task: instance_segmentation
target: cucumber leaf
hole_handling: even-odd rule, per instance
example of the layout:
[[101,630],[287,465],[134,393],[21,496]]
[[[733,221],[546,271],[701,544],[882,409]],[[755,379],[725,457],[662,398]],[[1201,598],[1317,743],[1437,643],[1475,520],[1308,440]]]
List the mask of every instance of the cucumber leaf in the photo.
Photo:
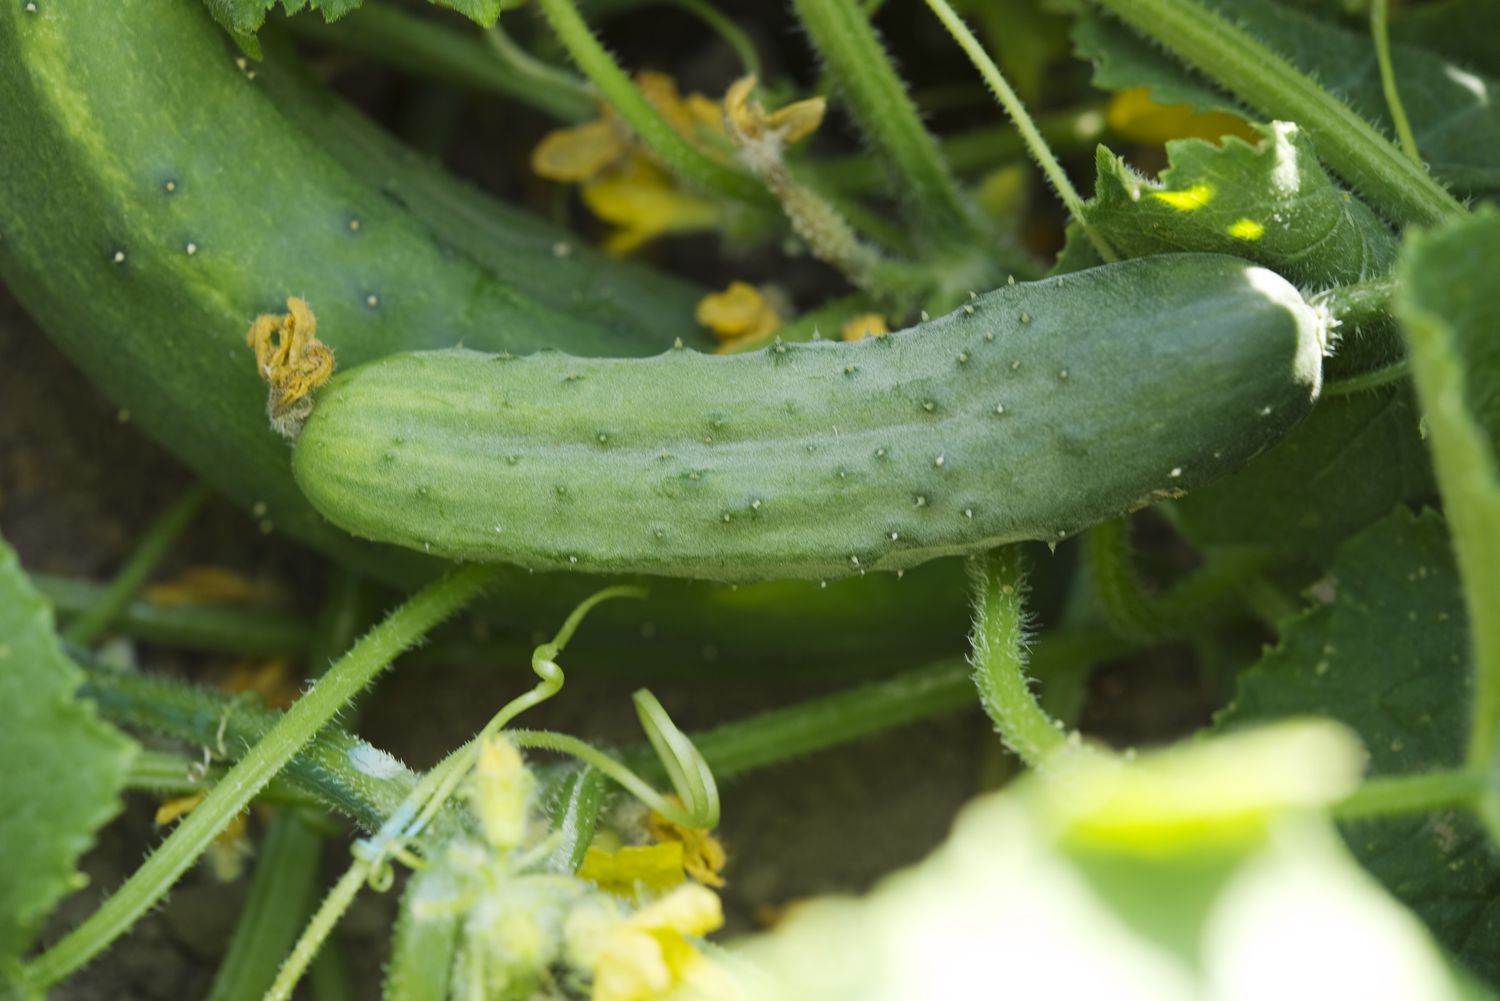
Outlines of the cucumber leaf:
[[923,863],[883,881],[867,898],[806,902],[772,933],[737,947],[723,967],[732,974],[741,955],[750,962],[738,984],[689,992],[693,998],[860,998],[869,1001],[972,997],[1145,999],[1179,1001],[1209,997],[1407,997],[1441,1001],[1467,995],[1424,929],[1355,865],[1315,808],[1356,783],[1361,757],[1357,744],[1342,727],[1306,721],[1146,754],[1132,762],[1074,749],[1048,760],[1043,771],[968,807],[948,841]]
[[1180,527],[1198,545],[1256,544],[1271,547],[1322,567],[1332,557],[1342,541],[1386,516],[1399,503],[1417,503],[1433,498],[1436,492],[1411,393],[1402,387],[1322,400],[1310,418],[1267,453],[1237,473],[1193,492],[1174,504]]
[[1085,205],[1085,217],[1123,257],[1183,251],[1224,252],[1262,263],[1305,287],[1348,283],[1388,272],[1395,258],[1396,241],[1392,232],[1364,203],[1335,184],[1320,163],[1309,140],[1294,123],[1256,126],[1263,139],[1255,145],[1227,136],[1222,146],[1198,139],[1175,140],[1166,144],[1170,165],[1155,183],[1134,172],[1122,159],[1101,146],[1096,156],[1097,178],[1094,197]]
[[[1396,311],[1407,339],[1413,377],[1422,404],[1439,486],[1450,526],[1473,631],[1477,735],[1470,756],[1495,768],[1494,753],[1500,738],[1500,581],[1500,466],[1495,449],[1500,436],[1500,312],[1494,285],[1500,258],[1500,211],[1489,209],[1409,240],[1400,260]],[[1488,805],[1492,833],[1500,838],[1500,801]],[[1500,800],[1499,779],[1495,799]]]
[[[1462,193],[1477,194],[1500,191],[1500,84],[1427,50],[1396,43],[1391,46],[1395,76],[1420,149],[1433,175]],[[1272,0],[1204,0],[1207,5],[1233,21],[1348,103],[1355,111],[1390,132],[1391,126],[1370,34],[1348,30]],[[1233,100],[1119,23],[1086,11],[1074,29],[1075,52],[1095,64],[1094,85],[1107,90],[1149,86],[1156,101],[1166,104],[1190,104],[1201,110],[1242,111]]]
[[8,772],[0,787],[0,839],[4,860],[0,867],[0,994],[54,904],[82,883],[75,864],[92,842],[95,831],[118,812],[118,797],[137,746],[96,717],[91,705],[73,697],[84,675],[64,654],[54,633],[51,608],[29,583],[12,550],[0,540],[0,758]]
[[[1431,511],[1415,516],[1402,508],[1343,546],[1320,592],[1333,598],[1284,626],[1280,645],[1241,676],[1235,701],[1216,721],[1221,730],[1313,713],[1340,721],[1360,734],[1369,753],[1371,776],[1409,774],[1462,765],[1468,731],[1470,664],[1462,595],[1443,520]],[[1355,856],[1396,896],[1413,909],[1457,958],[1492,984],[1500,984],[1500,955],[1493,947],[1500,938],[1500,860],[1477,819],[1465,810],[1363,821],[1346,825],[1344,835]]]

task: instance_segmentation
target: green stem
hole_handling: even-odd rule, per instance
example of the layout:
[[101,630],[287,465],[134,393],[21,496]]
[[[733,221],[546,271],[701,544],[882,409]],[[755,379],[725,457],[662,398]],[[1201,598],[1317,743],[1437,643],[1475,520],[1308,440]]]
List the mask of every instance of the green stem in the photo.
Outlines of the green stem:
[[[201,762],[178,753],[143,749],[136,757],[126,778],[126,788],[132,791],[172,797],[205,793],[215,785],[227,769],[221,766],[214,766],[204,769]],[[328,804],[323,800],[279,776],[266,787],[256,802],[308,809],[324,810]]]
[[1128,519],[1121,518],[1094,526],[1087,531],[1084,540],[1084,550],[1093,590],[1112,627],[1124,637],[1145,641],[1158,636],[1163,628],[1135,570],[1129,538]]
[[596,100],[591,88],[582,80],[566,71],[534,57],[510,37],[503,27],[502,22],[498,20],[486,33],[486,41],[493,54],[510,70],[548,90],[565,92],[573,95],[571,99],[589,110],[571,120],[580,121],[594,117]]
[[221,963],[208,997],[209,1001],[251,1001],[262,997],[274,976],[274,971],[291,944],[292,933],[311,907],[315,894],[322,838],[319,832],[293,813],[282,812],[273,818],[260,847],[253,880],[229,947]]
[[1402,148],[1410,160],[1417,166],[1424,169],[1419,150],[1400,96],[1391,59],[1388,23],[1389,13],[1387,0],[1371,0],[1371,30],[1385,99]]
[[861,129],[869,139],[876,156],[891,167],[895,189],[908,196],[910,225],[935,246],[951,245],[955,240],[971,244],[982,237],[977,215],[962,195],[931,134],[922,125],[921,118],[869,20],[853,0],[794,0],[793,6]]
[[[250,606],[161,604],[141,596],[123,606],[110,628],[124,636],[165,646],[245,657],[303,654],[308,649],[314,633],[309,622],[293,614]],[[86,581],[44,574],[30,574],[32,582],[52,604],[59,616],[76,616],[90,611],[103,602],[107,587]]]
[[158,516],[148,529],[135,550],[95,604],[74,620],[62,633],[64,642],[81,647],[90,647],[123,611],[207,500],[209,493],[206,484],[198,483]]
[[311,1001],[355,1001],[356,997],[347,958],[338,940],[326,941],[315,958],[308,976],[311,996]]
[[576,10],[572,0],[538,0],[539,6],[574,61],[645,146],[649,148],[669,171],[683,180],[702,188],[754,206],[774,208],[775,202],[751,176],[712,159],[688,142],[645,98],[598,40]]
[[1334,816],[1341,820],[1356,820],[1410,813],[1419,813],[1473,806],[1483,795],[1485,788],[1485,772],[1477,769],[1464,769],[1405,775],[1376,777],[1365,780],[1353,793],[1333,807]]
[[358,893],[369,874],[369,864],[357,860],[343,875],[325,897],[309,924],[278,971],[271,986],[264,995],[265,1001],[287,1001],[300,978],[317,954],[326,938]]
[[[282,811],[272,818],[259,852],[249,894],[213,983],[208,1001],[253,1001],[263,996],[272,983],[276,968],[293,944],[295,931],[310,910],[318,883],[317,875],[323,844],[321,832],[295,813]],[[320,617],[318,649],[310,656],[310,674],[321,676],[337,653],[347,649],[357,635],[360,622],[360,587],[358,577],[345,569],[334,572]]]
[[548,731],[537,731],[520,729],[507,731],[507,735],[518,747],[545,750],[569,755],[587,764],[612,780],[645,805],[682,826],[691,828],[712,826],[692,814],[673,804],[624,764],[588,743],[571,735]]
[[1383,319],[1388,316],[1396,284],[1394,274],[1386,274],[1378,277],[1355,283],[1333,287],[1308,297],[1310,305],[1325,312],[1329,317],[1343,325],[1360,325]]
[[722,725],[693,737],[693,741],[717,777],[721,779],[849,742],[930,716],[973,705],[975,699],[971,668],[963,659],[951,659],[904,674]]
[[1019,131],[1028,149],[1064,203],[1070,215],[1082,229],[1102,259],[1107,263],[1116,261],[1118,257],[1104,236],[1095,230],[1085,214],[1083,202],[1022,102],[972,32],[945,0],[927,0],[928,6],[941,21],[967,55]]
[[1394,222],[1431,224],[1463,214],[1463,206],[1445,189],[1348,106],[1252,36],[1194,0],[1094,0],[1099,4],[1267,117],[1296,122],[1314,140],[1319,156]]
[[436,20],[415,15],[389,4],[366,4],[330,25],[319,18],[287,18],[283,24],[297,35],[320,44],[363,55],[420,77],[433,79],[519,101],[561,121],[575,124],[596,117],[595,99],[583,82],[572,76],[528,57],[517,61],[476,35],[457,31]]
[[146,911],[157,903],[235,815],[360,691],[398,655],[421,638],[432,627],[468,602],[501,571],[491,566],[462,566],[422,590],[366,635],[306,693],[242,759],[112,896],[84,923],[24,968],[25,982],[35,990],[45,990],[87,962],[119,937]]
[[1405,379],[1410,375],[1410,365],[1408,359],[1402,359],[1383,367],[1325,384],[1322,391],[1323,397],[1341,396],[1380,388]]
[[1065,744],[1068,739],[1058,725],[1042,709],[1030,687],[1026,671],[1023,597],[1024,585],[1023,558],[1020,546],[1007,546],[970,562],[975,595],[972,637],[974,678],[982,703],[1005,744],[1028,765],[1036,769],[1049,754]]
[[[277,726],[283,715],[250,698],[229,696],[161,676],[113,670],[81,656],[74,658],[89,676],[78,694],[93,701],[103,717],[119,725],[157,733],[204,748],[207,755],[233,758],[259,743]],[[366,829],[376,829],[414,787],[417,777],[389,756],[334,725],[325,728],[300,751],[265,791],[282,799],[293,794],[313,798],[321,805],[349,816]]]

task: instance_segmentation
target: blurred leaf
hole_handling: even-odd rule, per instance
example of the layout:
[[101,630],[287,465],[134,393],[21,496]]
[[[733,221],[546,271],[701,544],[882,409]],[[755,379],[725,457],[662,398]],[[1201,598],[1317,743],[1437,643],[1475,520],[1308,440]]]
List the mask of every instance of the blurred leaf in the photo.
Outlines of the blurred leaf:
[[[1500,191],[1500,86],[1424,49],[1393,43],[1392,54],[1395,75],[1423,157],[1433,174],[1462,193]],[[1349,30],[1272,0],[1204,0],[1205,4],[1229,18],[1348,103],[1356,111],[1390,133],[1391,128],[1370,33]],[[1112,91],[1139,86],[1151,87],[1154,99],[1163,104],[1189,103],[1203,110],[1243,111],[1236,103],[1119,23],[1086,11],[1074,28],[1075,51],[1095,64],[1094,85]]]
[[920,865],[886,879],[867,898],[806,903],[773,933],[745,944],[742,992],[703,990],[696,997],[913,999],[945,1001],[978,997],[1184,1000],[1210,998],[1404,998],[1443,1001],[1463,994],[1425,931],[1354,864],[1314,808],[1355,784],[1362,755],[1347,731],[1323,723],[1301,723],[1189,745],[1127,761],[1089,752],[1067,751],[1007,791],[978,801],[961,816],[949,841]]
[[75,863],[93,841],[94,832],[118,811],[117,797],[136,749],[134,743],[97,719],[91,705],[73,697],[84,675],[64,654],[55,636],[50,606],[29,584],[11,549],[0,540],[0,759],[7,771],[0,785],[0,940],[0,995],[47,914],[63,896],[82,885]]
[[[234,36],[240,44],[258,58],[259,48],[254,37],[273,8],[280,4],[288,15],[315,10],[328,22],[333,22],[361,6],[365,0],[202,0],[218,23]],[[436,5],[452,9],[486,28],[497,21],[506,0],[429,0]]]
[[[1402,508],[1343,546],[1328,578],[1314,590],[1329,600],[1283,626],[1281,643],[1241,677],[1235,703],[1217,720],[1220,730],[1313,713],[1343,722],[1360,734],[1369,752],[1371,776],[1409,774],[1462,765],[1468,731],[1470,664],[1464,605],[1442,517],[1430,511],[1415,516]],[[1348,824],[1344,834],[1356,857],[1400,899],[1410,906],[1457,957],[1493,984],[1500,982],[1500,862],[1477,820],[1467,812],[1447,811],[1428,815],[1377,819]]]
[[1170,164],[1156,183],[1142,177],[1102,145],[1098,151],[1095,195],[1086,205],[1086,217],[1124,257],[1182,251],[1220,252],[1240,256],[1271,267],[1298,284],[1317,287],[1348,283],[1388,272],[1395,258],[1396,241],[1390,229],[1362,202],[1337,186],[1324,170],[1305,135],[1291,122],[1257,127],[1262,137],[1256,146],[1231,136],[1222,146],[1196,139],[1169,142],[1167,148]]
[[1328,561],[1342,541],[1387,515],[1397,503],[1429,500],[1435,493],[1426,451],[1418,432],[1418,418],[1408,389],[1401,387],[1325,399],[1300,427],[1241,471],[1189,494],[1175,505],[1181,528],[1196,545],[1257,544],[1273,547],[1319,565]]
[[[1495,445],[1500,439],[1500,300],[1496,296],[1495,280],[1500,271],[1500,211],[1491,209],[1460,218],[1434,231],[1413,236],[1404,247],[1399,265],[1396,310],[1407,340],[1413,378],[1429,431],[1435,469],[1454,545],[1473,632],[1476,735],[1469,755],[1498,768],[1493,760],[1500,737],[1500,553],[1500,468]],[[1489,804],[1491,834],[1500,839],[1500,803]]]
[[1493,76],[1500,75],[1500,5],[1492,0],[1440,0],[1404,10],[1392,26],[1393,33],[1402,43],[1426,48],[1469,70]]

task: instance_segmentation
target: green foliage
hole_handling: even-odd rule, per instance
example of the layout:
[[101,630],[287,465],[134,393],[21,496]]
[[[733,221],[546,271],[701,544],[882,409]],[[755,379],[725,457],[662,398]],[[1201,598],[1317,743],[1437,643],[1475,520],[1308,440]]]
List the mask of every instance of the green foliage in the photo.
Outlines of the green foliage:
[[[1494,754],[1500,743],[1500,615],[1500,561],[1500,468],[1495,447],[1500,438],[1500,308],[1494,293],[1495,262],[1500,259],[1500,211],[1488,209],[1410,241],[1402,253],[1397,308],[1409,346],[1413,376],[1429,427],[1437,477],[1451,529],[1473,630],[1475,683],[1473,733],[1468,757],[1472,765],[1499,770]],[[1495,783],[1485,811],[1492,833],[1500,837],[1500,782]]]
[[710,990],[694,997],[901,999],[968,996],[960,986],[984,984],[1013,997],[1189,999],[1208,997],[1376,997],[1397,983],[1406,991],[1398,996],[1438,1001],[1465,996],[1421,927],[1360,872],[1323,823],[1297,808],[1325,802],[1353,783],[1358,766],[1358,747],[1341,728],[1305,723],[1191,746],[1125,764],[1093,754],[1058,752],[1043,772],[1007,792],[978,801],[963,814],[948,842],[924,862],[883,882],[867,899],[809,903],[771,934],[747,944],[746,994]]
[[118,797],[136,745],[96,717],[91,706],[73,697],[84,675],[65,655],[55,635],[50,607],[28,582],[12,550],[0,540],[0,747],[7,773],[0,785],[0,838],[5,862],[0,867],[0,995],[49,910],[65,895],[84,884],[76,869],[77,860],[93,841],[94,832],[119,810]]
[[[255,35],[263,25],[268,14],[279,4],[289,16],[305,11],[320,13],[325,21],[332,22],[359,8],[366,0],[202,0],[214,17],[248,53],[259,57],[260,51]],[[435,5],[454,10],[484,27],[494,24],[505,7],[511,5],[505,0],[431,0]]]
[[[1500,86],[1425,50],[1396,44],[1392,46],[1395,74],[1423,156],[1434,176],[1461,191],[1475,194],[1500,190]],[[1211,0],[1205,5],[1217,10],[1317,80],[1364,117],[1389,132],[1389,119],[1370,34],[1353,32],[1270,0]],[[1095,85],[1107,91],[1146,85],[1160,103],[1187,103],[1199,108],[1243,112],[1242,108],[1118,23],[1085,13],[1074,30],[1077,54],[1095,63]]]
[[[1463,599],[1443,519],[1430,511],[1417,516],[1400,509],[1344,545],[1325,580],[1313,590],[1321,603],[1283,626],[1280,645],[1242,676],[1233,706],[1218,719],[1220,729],[1314,714],[1341,721],[1357,731],[1368,750],[1371,776],[1413,775],[1464,764],[1471,660],[1465,639]],[[1345,837],[1357,858],[1422,918],[1452,952],[1489,981],[1500,981],[1500,958],[1493,947],[1500,935],[1500,859],[1473,814],[1460,810],[1355,821],[1345,827]]]
[[1095,195],[1086,205],[1086,217],[1124,257],[1192,250],[1235,254],[1274,269],[1306,288],[1347,283],[1386,273],[1395,259],[1395,235],[1364,203],[1337,185],[1324,169],[1306,136],[1291,122],[1256,127],[1263,138],[1255,145],[1227,136],[1222,146],[1196,139],[1168,142],[1169,165],[1155,182],[1142,177],[1102,145],[1098,151]]
[[1429,461],[1418,428],[1418,417],[1407,388],[1394,388],[1323,400],[1307,422],[1243,471],[1194,492],[1174,505],[1183,530],[1199,546],[1247,543],[1272,547],[1287,555],[1322,564],[1345,539],[1388,514],[1395,504],[1428,500],[1435,494]]

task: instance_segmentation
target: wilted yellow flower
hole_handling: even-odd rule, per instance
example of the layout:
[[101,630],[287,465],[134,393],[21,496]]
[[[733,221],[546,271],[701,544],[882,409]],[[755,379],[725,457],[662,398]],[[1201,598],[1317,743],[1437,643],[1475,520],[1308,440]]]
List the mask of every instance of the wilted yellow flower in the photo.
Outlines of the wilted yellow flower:
[[[623,255],[660,235],[715,228],[720,219],[716,203],[679,188],[674,180],[653,161],[618,115],[606,106],[597,120],[549,132],[532,152],[532,168],[538,175],[561,182],[582,184],[581,195],[588,208],[599,218],[620,227],[605,239],[605,250]],[[715,152],[704,140],[714,134],[725,134],[719,104],[700,94],[682,95],[671,76],[646,70],[636,76],[637,88],[670,125],[691,142],[708,152]]]
[[877,313],[865,313],[854,317],[845,323],[841,329],[841,337],[844,342],[851,342],[858,341],[868,336],[882,336],[888,334],[890,331],[884,316]]
[[762,104],[749,100],[758,82],[754,74],[737,80],[726,93],[724,101],[724,114],[739,143],[768,138],[783,144],[792,144],[809,135],[819,127],[826,111],[826,98],[818,97],[795,102],[769,113]]
[[217,566],[196,565],[189,567],[174,578],[149,585],[142,594],[153,603],[170,605],[195,604],[275,603],[282,597],[275,587],[249,580],[241,574],[231,569]]
[[[242,874],[244,860],[254,852],[247,837],[247,814],[242,812],[235,815],[210,845],[206,854],[211,870],[220,882],[232,882]],[[158,807],[154,819],[156,826],[166,826],[179,820],[194,809],[203,801],[205,794],[199,793],[166,801]]]
[[316,318],[305,300],[294,297],[287,300],[288,313],[283,315],[265,314],[255,318],[247,334],[247,342],[254,350],[258,374],[269,386],[267,412],[274,428],[285,437],[295,438],[312,409],[312,391],[327,382],[334,370],[334,352],[316,337]]
[[688,938],[700,937],[720,927],[723,922],[722,906],[716,893],[691,882],[633,914],[603,933],[593,973],[592,1001],[651,1001],[665,997],[674,989],[685,984],[699,984],[714,977],[714,967]]
[[1189,105],[1160,105],[1151,100],[1149,87],[1136,87],[1117,92],[1111,100],[1107,115],[1111,128],[1125,138],[1142,143],[1163,143],[1171,139],[1196,138],[1218,141],[1225,136],[1235,136],[1254,142],[1258,137],[1247,122],[1237,116],[1223,112],[1197,112]]
[[719,219],[718,207],[710,201],[677,188],[669,176],[644,157],[634,155],[625,167],[613,169],[585,184],[581,192],[584,202],[597,217],[620,227],[606,237],[604,247],[609,253],[624,254],[661,235],[702,230],[714,228]]
[[725,883],[721,873],[727,862],[727,854],[722,845],[708,830],[684,827],[653,810],[648,817],[647,828],[652,837],[659,843],[659,847],[680,846],[682,868],[697,882],[713,887],[722,887]]
[[695,316],[698,323],[711,329],[719,341],[727,343],[747,339],[763,339],[770,336],[783,324],[777,309],[760,290],[746,282],[734,281],[723,291],[706,295],[697,305]]
[[289,662],[285,658],[244,659],[231,666],[219,686],[224,691],[235,694],[253,692],[260,695],[269,708],[285,710],[290,707],[300,693],[298,685],[291,675]]

